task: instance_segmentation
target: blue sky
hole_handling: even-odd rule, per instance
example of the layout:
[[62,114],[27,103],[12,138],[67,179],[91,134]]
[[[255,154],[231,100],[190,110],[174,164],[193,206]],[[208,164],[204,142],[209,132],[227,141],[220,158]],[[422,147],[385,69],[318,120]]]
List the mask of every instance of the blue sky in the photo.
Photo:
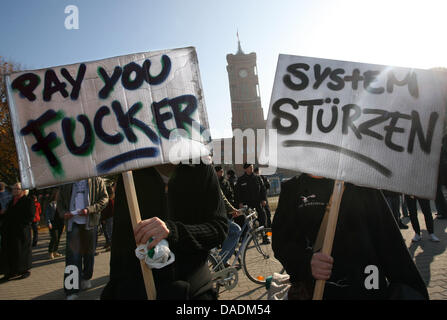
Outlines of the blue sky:
[[[447,1],[422,1],[378,0],[372,1],[300,0],[227,0],[223,1],[211,0],[41,0],[32,1],[18,0],[2,0],[0,14],[0,26],[2,33],[0,56],[21,64],[26,70],[96,60],[133,53],[191,46],[196,46],[211,130],[214,138],[231,135],[231,106],[225,55],[236,52],[237,44],[236,33],[238,29],[242,46],[245,53],[256,52],[262,104],[266,118],[268,110],[276,65],[279,53],[416,68],[447,67],[447,58],[445,34],[447,27]],[[66,15],[63,10],[69,5],[76,5],[79,10],[79,30],[67,30],[64,25]]]

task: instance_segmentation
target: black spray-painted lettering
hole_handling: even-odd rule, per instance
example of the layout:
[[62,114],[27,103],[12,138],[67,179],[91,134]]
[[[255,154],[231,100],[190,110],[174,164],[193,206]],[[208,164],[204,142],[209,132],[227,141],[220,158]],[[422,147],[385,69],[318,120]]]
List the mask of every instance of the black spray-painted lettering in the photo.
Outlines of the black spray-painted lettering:
[[168,55],[162,55],[161,62],[162,68],[159,74],[153,77],[150,72],[151,64],[151,60],[146,59],[141,66],[134,62],[131,62],[122,68],[120,66],[116,66],[111,76],[109,77],[106,70],[100,66],[98,69],[98,73],[104,84],[103,88],[99,91],[98,96],[102,99],[106,99],[113,90],[121,76],[121,82],[124,88],[128,90],[135,90],[141,87],[145,80],[150,85],[157,85],[163,83],[167,78],[171,69],[171,61]]
[[[129,90],[134,90],[139,88],[142,84],[144,80],[143,70],[139,65],[134,62],[132,62],[124,66],[122,74],[122,83],[125,88]],[[133,80],[131,80],[131,74],[134,72],[135,76]]]
[[[31,134],[35,137],[36,142],[32,147],[33,152],[40,152],[48,161],[51,167],[56,171],[57,167],[61,167],[61,163],[52,150],[58,146],[54,143],[59,139],[54,131],[45,136],[44,127],[62,119],[61,126],[64,140],[68,149],[73,155],[80,156],[90,155],[94,146],[95,134],[103,141],[109,144],[116,145],[123,142],[125,136],[129,142],[133,143],[137,142],[137,137],[133,129],[136,128],[142,131],[155,145],[159,145],[161,141],[158,135],[153,131],[149,125],[135,117],[144,105],[140,102],[135,103],[125,114],[119,101],[112,101],[112,107],[116,120],[123,133],[119,132],[114,135],[106,133],[103,126],[103,118],[111,114],[109,107],[105,106],[100,107],[95,114],[92,126],[88,117],[82,114],[77,116],[76,121],[71,117],[63,117],[62,112],[56,112],[52,110],[48,110],[37,119],[29,121],[27,125],[20,131],[23,136]],[[198,106],[197,99],[191,95],[183,95],[172,99],[164,99],[159,102],[154,102],[151,107],[154,115],[155,124],[162,137],[169,139],[170,132],[167,128],[165,122],[173,118],[178,129],[186,129],[196,123],[192,116],[197,110]],[[96,169],[102,174],[107,172],[119,165],[132,160],[148,157],[156,157],[160,153],[157,146],[130,151],[113,157],[100,163]],[[81,130],[84,134],[83,142],[78,146],[74,138],[81,135],[75,133],[77,121],[82,124]],[[161,112],[161,108],[170,107],[169,112]],[[199,124],[200,135],[204,132],[205,128]]]
[[61,69],[61,73],[64,77],[72,86],[73,87],[71,92],[70,97],[72,100],[76,100],[79,96],[80,91],[82,82],[84,78],[86,70],[86,65],[84,64],[80,64],[76,78],[77,79],[73,79],[67,69],[63,68]]
[[106,99],[109,95],[111,91],[113,91],[115,85],[119,79],[121,75],[122,71],[122,69],[120,66],[116,66],[111,76],[112,77],[109,77],[105,69],[101,67],[98,68],[98,74],[101,78],[103,80],[104,84],[103,88],[99,91],[98,96],[102,99]]
[[[343,90],[347,82],[351,82],[351,89],[358,90],[360,82],[363,82],[363,88],[368,92],[374,94],[383,94],[386,86],[386,93],[392,93],[395,86],[407,86],[410,94],[413,98],[418,98],[418,87],[417,74],[413,71],[408,71],[403,80],[398,80],[393,70],[388,71],[384,77],[379,77],[383,71],[379,70],[370,70],[364,71],[362,75],[359,69],[354,68],[351,75],[340,76],[347,73],[343,68],[337,68],[333,70],[329,67],[322,68],[321,64],[315,64],[313,67],[314,82],[311,87],[317,91],[324,83],[329,90],[338,91]],[[283,77],[283,82],[287,88],[297,91],[306,89],[310,83],[310,77],[304,72],[310,70],[311,66],[305,63],[297,63],[289,65],[287,68],[287,72]],[[384,85],[380,85],[380,81],[385,81]],[[293,78],[296,78],[300,81],[298,82]]]
[[284,75],[283,80],[284,84],[289,88],[293,90],[301,90],[305,89],[308,85],[309,84],[309,80],[305,73],[302,72],[297,69],[300,69],[309,70],[309,65],[301,63],[296,63],[298,64],[292,64],[287,67],[287,71],[293,75],[301,80],[301,83],[297,84],[293,82],[291,76],[288,74]]
[[48,69],[45,73],[44,87],[43,94],[43,100],[46,101],[51,101],[51,98],[54,93],[59,92],[64,98],[68,97],[68,93],[66,89],[66,83],[64,82],[59,81],[59,80],[56,74],[53,69]]
[[360,70],[358,69],[354,69],[351,76],[348,76],[348,75],[343,78],[345,82],[351,82],[351,86],[353,90],[357,90],[359,82],[364,80],[364,77],[360,75]]
[[[166,128],[164,123],[170,119],[174,118],[177,128],[187,130],[186,125],[192,127],[194,122],[197,122],[191,116],[197,109],[197,99],[192,95],[184,95],[171,99],[165,99],[159,102],[155,102],[152,104],[152,108],[157,124],[157,126],[162,137],[168,139],[170,134],[170,130]],[[172,107],[171,108],[172,112],[162,112],[160,110],[168,106]],[[200,125],[200,134],[206,129]],[[182,105],[186,105],[187,106],[182,109]]]
[[[36,98],[34,91],[40,83],[40,79],[39,76],[33,73],[27,73],[20,76],[13,81],[11,85],[14,90],[18,90],[22,98],[26,98],[30,101],[34,101]],[[56,73],[52,68],[45,71],[44,82],[44,87],[42,97],[44,101],[51,101],[52,95],[58,92],[65,98],[68,97],[67,85],[64,81],[60,81]],[[81,85],[85,75],[86,69],[86,64],[79,64],[76,80],[71,76],[67,69],[63,68],[61,70],[61,75],[73,86],[69,97],[73,100],[77,100],[79,96]]]
[[412,127],[411,125],[409,140],[407,149],[410,154],[413,152],[415,138],[417,134],[417,136],[420,144],[421,150],[427,154],[431,153],[431,145],[435,127],[438,119],[439,118],[439,114],[433,111],[430,115],[427,132],[424,138],[424,135],[421,122],[420,121],[419,113],[416,111],[412,111],[411,113],[412,123]]
[[137,102],[131,107],[127,113],[124,113],[121,104],[116,100],[112,102],[112,108],[115,113],[119,125],[123,130],[125,135],[129,142],[133,143],[137,142],[137,138],[133,130],[133,126],[139,129],[146,134],[146,135],[152,142],[157,144],[159,143],[159,139],[155,132],[147,125],[142,121],[138,119],[134,118],[137,112],[141,110],[142,106],[143,106],[141,102]]
[[27,125],[21,129],[20,133],[24,136],[30,134],[32,134],[36,140],[36,143],[32,145],[32,151],[36,152],[42,152],[44,156],[45,156],[51,167],[55,167],[60,166],[60,162],[51,149],[55,148],[54,142],[58,141],[57,140],[57,136],[55,132],[50,132],[46,137],[43,128],[44,126],[53,121],[58,119],[58,113],[52,109],[48,110],[37,119],[28,121]]
[[166,55],[163,55],[161,59],[162,67],[162,69],[158,75],[154,77],[150,74],[151,61],[148,59],[144,61],[143,66],[144,74],[146,82],[151,85],[157,85],[162,83],[165,81],[169,74],[171,69],[171,62],[170,58]]
[[33,73],[26,73],[18,77],[12,82],[11,86],[14,90],[18,90],[20,95],[22,98],[26,98],[30,101],[34,101],[36,99],[36,95],[32,92],[36,89],[40,82],[40,77],[37,75]]
[[364,89],[371,93],[376,94],[381,94],[386,90],[382,87],[372,87],[372,83],[375,82],[376,82],[377,76],[381,74],[380,73],[379,71],[368,71],[364,72]]
[[[431,112],[428,123],[424,128],[421,122],[419,113],[413,110],[410,115],[399,112],[389,112],[385,110],[374,108],[362,108],[356,104],[347,104],[340,107],[333,105],[331,109],[331,119],[328,126],[323,125],[323,116],[328,112],[328,108],[322,105],[323,99],[317,99],[298,101],[288,98],[281,98],[272,104],[272,127],[281,135],[290,135],[295,133],[299,127],[299,118],[294,114],[293,110],[298,110],[301,105],[307,107],[307,111],[306,116],[301,120],[305,122],[305,131],[308,135],[312,134],[315,108],[319,108],[317,112],[316,123],[319,131],[325,133],[330,133],[335,129],[338,121],[338,109],[341,108],[341,132],[343,135],[354,134],[356,138],[360,140],[364,136],[368,136],[380,141],[384,141],[385,146],[394,151],[399,152],[405,152],[405,147],[393,142],[393,137],[398,134],[408,134],[408,143],[406,147],[406,151],[410,154],[414,151],[415,140],[419,141],[420,149],[428,155],[431,151],[431,146],[435,129],[440,115],[436,112]],[[407,133],[405,128],[400,121],[410,121],[410,129]],[[282,107],[287,105],[291,106],[290,111],[283,110]],[[334,98],[332,102],[337,105],[340,102],[338,98]],[[374,117],[365,119],[364,115],[377,115]],[[330,103],[331,99],[327,98],[323,102]],[[286,124],[281,123],[286,119]]]
[[370,114],[374,115],[378,115],[378,117],[373,118],[369,120],[365,121],[358,126],[358,131],[363,135],[369,136],[374,138],[378,140],[383,140],[383,135],[382,135],[377,132],[371,130],[371,127],[375,126],[386,121],[387,120],[389,116],[389,112],[379,109],[372,109],[366,108],[362,110],[363,114],[370,115]]
[[[334,128],[337,122],[338,118],[338,107],[334,104],[331,109],[332,113],[331,121],[330,122],[328,126],[323,125],[323,117],[324,109],[322,109],[318,110],[316,123],[318,128],[321,132],[326,133],[331,132]],[[332,103],[338,104],[339,102],[339,98],[335,98]],[[327,104],[331,103],[331,99],[327,98],[325,101]]]
[[417,78],[417,76],[415,72],[411,72],[406,75],[404,79],[400,81],[398,80],[397,79],[392,71],[390,71],[389,73],[388,71],[387,91],[388,93],[392,93],[395,85],[402,86],[403,86],[407,85],[410,93],[413,97],[418,98],[419,94]]
[[[354,122],[356,120],[360,117],[361,113],[361,109],[358,105],[354,104],[348,104],[342,107],[343,116],[342,127],[342,134],[347,135],[348,133],[348,128],[352,128],[351,129],[358,139],[361,139],[361,135],[359,131],[355,125]],[[355,113],[351,115],[351,110]]]
[[[299,123],[297,118],[292,114],[287,112],[280,109],[282,105],[290,104],[296,111],[299,107],[298,103],[295,100],[287,98],[281,98],[274,103],[272,107],[272,112],[274,116],[272,123],[273,129],[277,129],[278,133],[284,135],[293,134],[298,128]],[[281,124],[281,119],[289,120],[290,124],[289,126],[285,126]]]
[[111,114],[110,109],[106,106],[102,106],[96,113],[94,119],[94,128],[97,135],[103,142],[114,145],[118,144],[122,142],[124,138],[123,134],[119,132],[114,135],[113,136],[106,133],[103,128],[102,121],[105,116]]
[[66,117],[62,121],[62,130],[65,142],[68,149],[72,154],[79,156],[88,155],[93,148],[94,142],[94,136],[92,127],[88,118],[86,115],[78,115],[77,120],[82,124],[84,131],[84,139],[83,143],[79,146],[77,146],[74,138],[75,134],[76,123],[74,119]]
[[399,119],[402,119],[411,120],[411,116],[403,114],[399,112],[391,112],[390,114],[389,112],[390,121],[389,125],[385,126],[384,129],[386,131],[385,138],[385,142],[386,146],[390,148],[390,149],[398,152],[402,152],[404,151],[404,147],[397,145],[392,142],[392,137],[393,133],[398,132],[396,133],[401,133],[405,132],[405,129],[396,126]]
[[307,116],[306,127],[306,131],[307,135],[312,133],[312,129],[313,117],[314,106],[322,105],[323,103],[323,99],[316,99],[314,100],[307,100],[299,101],[298,104],[302,106],[306,106],[307,108]]

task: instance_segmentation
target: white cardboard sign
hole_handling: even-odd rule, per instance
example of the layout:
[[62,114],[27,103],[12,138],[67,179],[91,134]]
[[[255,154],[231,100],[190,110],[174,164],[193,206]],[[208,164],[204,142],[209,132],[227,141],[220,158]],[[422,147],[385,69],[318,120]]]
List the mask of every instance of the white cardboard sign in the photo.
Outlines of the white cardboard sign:
[[446,80],[444,72],[429,70],[410,69],[287,55],[279,55],[266,128],[276,129],[278,136],[278,167],[299,171],[369,187],[394,191],[426,198],[434,199],[435,194],[446,103]]
[[[56,185],[89,177],[115,173],[203,156],[207,153],[211,140],[196,53],[193,47],[135,54],[90,62],[16,73],[6,77],[8,99],[19,160],[23,188],[30,188]],[[173,132],[177,133],[177,140],[169,140]]]

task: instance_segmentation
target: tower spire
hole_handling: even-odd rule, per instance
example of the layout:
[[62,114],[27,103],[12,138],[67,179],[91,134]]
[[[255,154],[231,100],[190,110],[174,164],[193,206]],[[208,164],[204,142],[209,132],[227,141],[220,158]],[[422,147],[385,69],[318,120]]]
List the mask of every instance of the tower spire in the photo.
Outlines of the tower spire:
[[238,50],[236,54],[244,54],[244,52],[243,52],[241,47],[240,40],[238,32],[238,29],[237,32],[238,46]]

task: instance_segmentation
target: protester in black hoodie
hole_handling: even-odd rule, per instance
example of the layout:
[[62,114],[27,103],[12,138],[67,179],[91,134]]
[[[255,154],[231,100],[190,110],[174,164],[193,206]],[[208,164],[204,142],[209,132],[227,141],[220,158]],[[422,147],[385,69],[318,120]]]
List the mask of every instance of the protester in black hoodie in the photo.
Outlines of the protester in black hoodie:
[[217,177],[212,166],[203,164],[195,165],[180,164],[175,166],[171,164],[142,169],[133,172],[134,181],[142,220],[135,230],[132,228],[127,201],[122,179],[120,178],[117,185],[113,222],[112,243],[110,267],[110,280],[103,291],[101,299],[147,299],[140,263],[135,254],[136,242],[145,244],[152,232],[155,237],[150,246],[155,245],[164,238],[168,241],[170,250],[175,254],[175,262],[160,269],[152,269],[158,299],[197,299],[202,300],[217,299],[212,289],[211,275],[206,262],[209,250],[221,244],[227,236],[228,226],[225,209],[219,188]]
[[[312,177],[305,174],[283,183],[277,209],[274,217],[272,245],[276,258],[282,263],[290,277],[292,283],[304,283],[307,288],[312,291],[316,279],[326,280],[323,299],[386,299],[390,297],[389,283],[394,287],[405,284],[408,297],[428,299],[427,289],[410,255],[396,223],[380,191],[347,184],[341,202],[332,253],[330,257],[320,252],[314,253],[313,248],[325,210],[333,190],[334,180]],[[370,266],[375,266],[378,273],[378,282],[372,289],[367,283],[372,270]]]

